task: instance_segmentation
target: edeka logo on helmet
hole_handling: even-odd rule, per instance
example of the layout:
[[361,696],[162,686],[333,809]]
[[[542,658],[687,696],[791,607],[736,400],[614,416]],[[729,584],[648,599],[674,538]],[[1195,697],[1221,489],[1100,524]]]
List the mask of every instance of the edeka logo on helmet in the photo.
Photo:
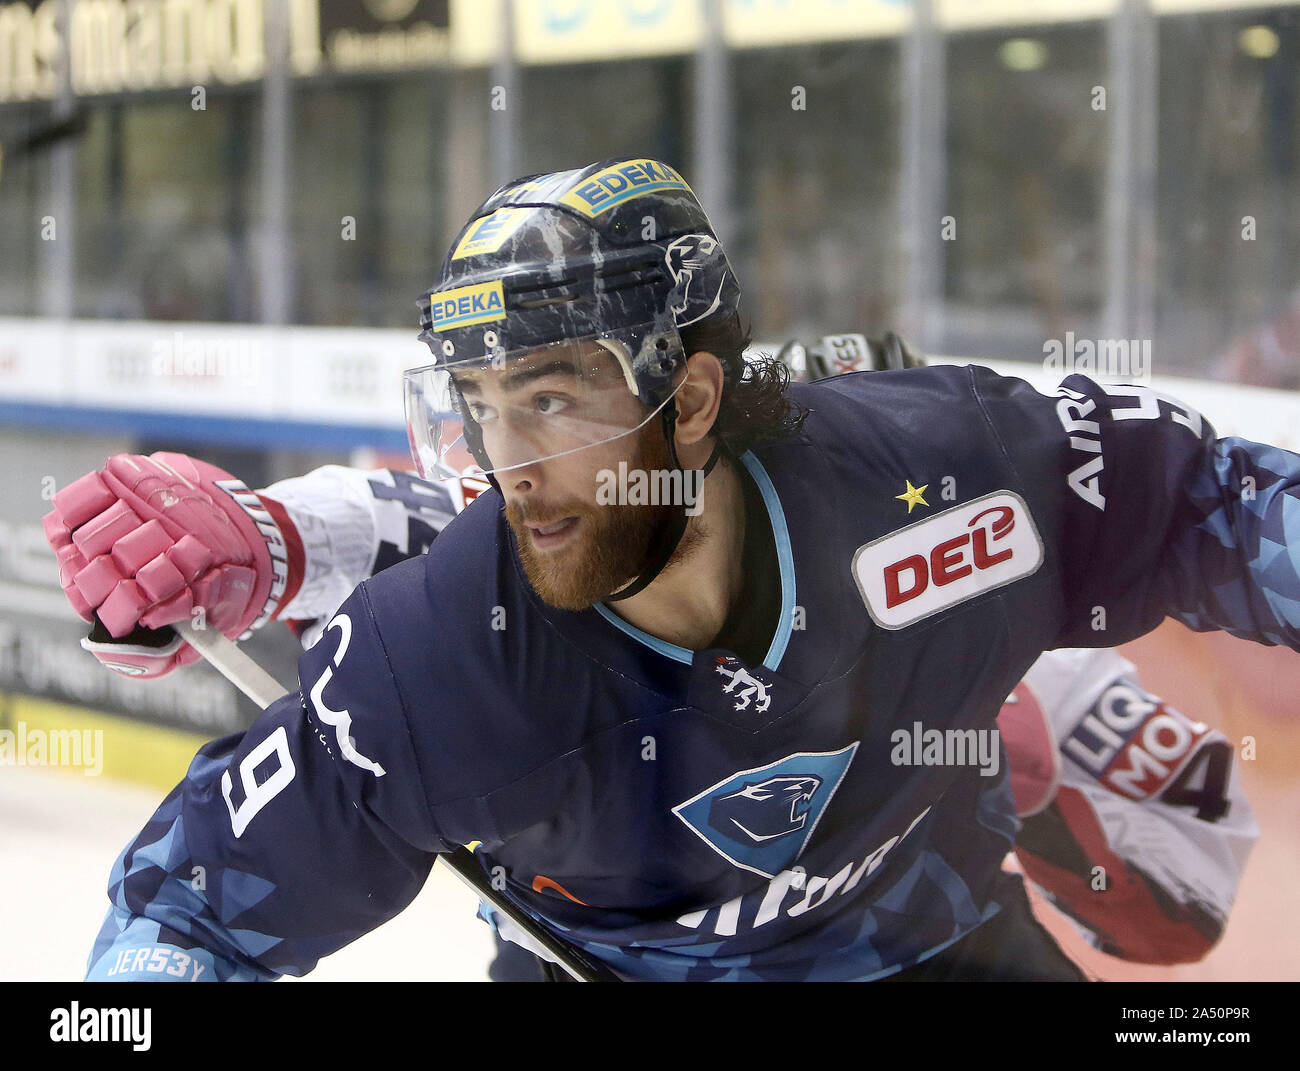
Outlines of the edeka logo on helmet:
[[691,546],[680,503],[635,504],[598,502],[599,473],[624,466],[649,472],[680,473],[674,440],[675,396],[686,376],[687,356],[679,330],[736,313],[740,286],[696,196],[675,169],[657,161],[631,157],[519,180],[489,196],[454,241],[438,281],[422,302],[421,338],[432,350],[433,362],[403,375],[408,431],[418,470],[428,479],[450,476],[452,452],[460,441],[503,492],[522,561],[539,594],[554,605],[580,610],[607,596],[626,597],[660,572],[675,549]]
[[479,284],[440,293],[430,305],[430,319],[435,328],[464,327],[503,319],[505,315],[501,283],[497,282]]
[[651,192],[678,190],[690,191],[685,181],[676,171],[664,164],[648,160],[640,160],[630,163],[617,163],[602,169],[585,179],[582,184],[563,195],[562,203],[592,217],[615,207],[624,201]]

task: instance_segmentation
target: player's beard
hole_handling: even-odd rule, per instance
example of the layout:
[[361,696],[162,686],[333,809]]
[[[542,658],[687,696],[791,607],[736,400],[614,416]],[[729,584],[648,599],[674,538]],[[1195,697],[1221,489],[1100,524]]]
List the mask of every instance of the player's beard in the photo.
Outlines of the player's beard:
[[[518,545],[520,562],[533,589],[548,605],[571,611],[583,611],[629,584],[644,570],[651,549],[681,507],[670,505],[595,504],[595,484],[590,501],[575,500],[559,505],[547,504],[544,509],[530,503],[529,518],[512,502],[505,511]],[[557,551],[537,551],[525,523],[528,519],[553,519],[570,516],[578,517],[577,537]],[[641,430],[634,457],[628,460],[628,470],[652,471],[671,467],[662,431],[653,425]],[[699,516],[689,520],[687,528],[664,572],[682,563],[706,536]]]

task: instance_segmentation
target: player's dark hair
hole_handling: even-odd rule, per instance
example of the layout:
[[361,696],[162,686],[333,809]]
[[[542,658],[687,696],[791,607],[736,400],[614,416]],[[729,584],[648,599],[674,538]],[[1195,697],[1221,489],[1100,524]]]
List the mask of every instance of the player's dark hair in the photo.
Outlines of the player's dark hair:
[[739,314],[734,312],[685,328],[680,333],[687,355],[702,351],[710,352],[719,358],[724,368],[723,394],[713,431],[736,458],[753,447],[787,438],[797,433],[808,415],[807,411],[786,396],[790,372],[783,362],[769,356],[746,361],[744,354],[751,341],[750,333],[742,324]]

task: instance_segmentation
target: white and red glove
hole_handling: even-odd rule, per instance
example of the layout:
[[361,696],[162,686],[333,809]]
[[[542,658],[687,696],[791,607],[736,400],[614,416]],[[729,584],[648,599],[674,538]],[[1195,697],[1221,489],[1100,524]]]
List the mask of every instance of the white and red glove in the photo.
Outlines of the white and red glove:
[[95,626],[82,645],[109,668],[126,675],[150,679],[197,660],[201,656],[166,625],[191,619],[236,640],[278,614],[292,599],[302,580],[304,552],[296,530],[279,503],[259,496],[223,469],[183,454],[157,453],[150,456],[123,454],[111,458],[102,471],[85,475],[55,495],[53,510],[44,517],[45,532],[60,564],[60,582],[77,613]]
[[1232,744],[1221,733],[1189,718],[1139,687],[1134,666],[1113,650],[1051,650],[1034,663],[997,718],[1021,825],[1014,850],[1021,870],[1078,926],[1091,944],[1114,956],[1141,963],[1172,964],[1199,961],[1221,936],[1259,829],[1242,787]]
[[997,718],[997,728],[1006,751],[1009,775],[1017,816],[1022,819],[1040,813],[1050,805],[1056,795],[1062,777],[1062,763],[1055,734],[1037,695],[1022,680],[1004,703]]

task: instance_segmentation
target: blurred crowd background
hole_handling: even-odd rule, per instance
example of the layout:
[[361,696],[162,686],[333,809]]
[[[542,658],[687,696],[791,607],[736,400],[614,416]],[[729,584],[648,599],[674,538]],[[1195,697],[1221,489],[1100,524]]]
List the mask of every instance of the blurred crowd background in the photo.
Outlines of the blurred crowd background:
[[[346,0],[6,0],[0,4],[0,315],[408,327],[458,225],[491,187],[510,178],[622,154],[656,155],[680,168],[707,204],[746,286],[746,309],[757,338],[896,326],[936,353],[1040,360],[1044,338],[1150,338],[1155,371],[1300,387],[1300,5],[1229,0]],[[71,70],[62,77],[52,34],[61,16],[72,26]],[[40,220],[53,214],[60,226],[57,242],[43,240]]]

